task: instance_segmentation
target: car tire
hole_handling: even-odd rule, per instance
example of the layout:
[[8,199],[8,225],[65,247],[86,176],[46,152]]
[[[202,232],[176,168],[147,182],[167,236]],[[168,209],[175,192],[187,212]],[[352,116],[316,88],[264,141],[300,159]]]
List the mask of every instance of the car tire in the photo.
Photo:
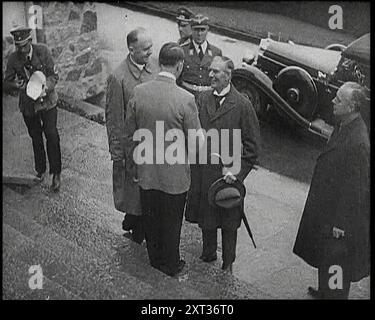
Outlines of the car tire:
[[303,117],[308,120],[312,119],[315,113],[318,103],[317,89],[313,80],[307,71],[297,66],[288,66],[281,70],[273,84],[275,91],[297,112]]
[[246,82],[245,80],[241,79],[232,79],[232,81],[237,90],[251,102],[257,115],[259,120],[265,120],[267,117],[267,104],[264,98],[254,86]]

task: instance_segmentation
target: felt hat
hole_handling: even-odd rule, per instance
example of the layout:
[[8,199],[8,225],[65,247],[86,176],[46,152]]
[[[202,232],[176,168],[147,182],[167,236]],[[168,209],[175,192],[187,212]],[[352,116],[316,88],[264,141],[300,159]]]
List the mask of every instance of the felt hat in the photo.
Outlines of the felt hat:
[[230,184],[225,182],[224,178],[220,178],[213,183],[210,187],[208,191],[208,200],[210,205],[215,208],[219,207],[220,208],[230,209],[235,208],[241,206],[246,193],[246,189],[243,183],[237,179],[234,183]]

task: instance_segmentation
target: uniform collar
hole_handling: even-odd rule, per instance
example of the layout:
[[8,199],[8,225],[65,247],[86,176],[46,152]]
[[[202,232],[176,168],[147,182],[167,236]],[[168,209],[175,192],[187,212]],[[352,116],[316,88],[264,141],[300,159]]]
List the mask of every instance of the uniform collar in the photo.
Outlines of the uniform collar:
[[[205,41],[201,44],[203,52],[206,53],[208,47],[208,43],[207,40]],[[200,49],[199,48],[200,45],[198,44],[193,40],[192,39],[192,43],[197,53],[199,53]]]

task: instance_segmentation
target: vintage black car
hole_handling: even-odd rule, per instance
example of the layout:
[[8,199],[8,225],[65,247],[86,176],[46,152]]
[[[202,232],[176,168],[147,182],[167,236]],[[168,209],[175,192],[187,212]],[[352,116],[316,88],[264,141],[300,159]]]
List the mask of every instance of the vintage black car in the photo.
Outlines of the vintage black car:
[[332,131],[333,116],[332,111],[332,101],[339,87],[346,81],[354,81],[363,85],[368,98],[363,114],[366,122],[369,126],[370,68],[370,34],[366,34],[346,47],[339,44],[332,45],[327,48],[318,48],[295,44],[290,42],[284,43],[267,38],[261,40],[256,56],[245,57],[242,67],[234,70],[232,81],[238,90],[249,98],[252,102],[260,119],[266,119],[269,109],[276,109],[280,115],[290,123],[301,126],[313,133],[328,139]]

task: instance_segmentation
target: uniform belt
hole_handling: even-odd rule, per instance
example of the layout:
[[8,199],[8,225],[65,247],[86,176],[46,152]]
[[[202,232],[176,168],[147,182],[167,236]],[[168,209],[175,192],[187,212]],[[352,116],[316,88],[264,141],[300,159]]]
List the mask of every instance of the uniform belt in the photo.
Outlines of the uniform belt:
[[200,86],[193,84],[188,83],[184,81],[182,81],[181,85],[187,89],[197,92],[201,92],[210,90],[212,88],[209,86]]

